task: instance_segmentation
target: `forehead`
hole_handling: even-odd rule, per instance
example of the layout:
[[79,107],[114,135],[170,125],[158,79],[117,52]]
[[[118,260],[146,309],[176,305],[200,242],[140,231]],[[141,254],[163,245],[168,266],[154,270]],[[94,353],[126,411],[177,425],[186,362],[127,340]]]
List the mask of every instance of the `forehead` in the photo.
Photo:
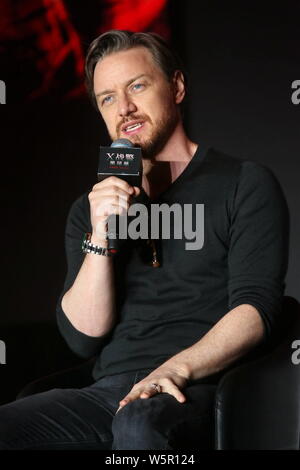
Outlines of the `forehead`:
[[94,76],[94,87],[96,94],[106,88],[111,88],[120,84],[125,83],[133,77],[144,74],[152,76],[160,75],[164,77],[164,75],[154,60],[150,51],[144,47],[136,47],[128,50],[112,53],[100,60],[95,67]]

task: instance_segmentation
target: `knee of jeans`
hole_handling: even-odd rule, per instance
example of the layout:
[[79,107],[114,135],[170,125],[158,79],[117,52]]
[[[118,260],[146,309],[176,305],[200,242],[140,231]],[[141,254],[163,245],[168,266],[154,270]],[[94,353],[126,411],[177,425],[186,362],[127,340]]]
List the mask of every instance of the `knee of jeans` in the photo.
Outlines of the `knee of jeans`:
[[157,433],[159,426],[157,426],[157,418],[156,407],[153,399],[138,399],[123,407],[115,416],[113,420],[112,427],[113,434],[115,439],[122,439],[122,435],[128,441],[129,438],[135,439],[148,441],[152,439],[153,434]]

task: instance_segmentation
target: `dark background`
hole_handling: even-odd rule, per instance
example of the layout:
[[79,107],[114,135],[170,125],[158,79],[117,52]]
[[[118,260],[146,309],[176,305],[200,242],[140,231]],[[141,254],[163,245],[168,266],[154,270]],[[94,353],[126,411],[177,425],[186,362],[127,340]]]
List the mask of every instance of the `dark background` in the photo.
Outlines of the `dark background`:
[[[38,96],[33,96],[32,91],[40,86],[42,71],[35,71],[36,45],[32,46],[32,37],[13,39],[7,35],[0,43],[0,79],[5,80],[7,88],[7,104],[0,106],[1,120],[1,139],[0,146],[2,170],[3,201],[1,206],[2,218],[2,255],[0,340],[5,340],[7,353],[6,364],[0,366],[0,404],[12,400],[25,383],[40,376],[80,362],[68,349],[58,332],[55,321],[55,305],[63,285],[66,269],[64,250],[64,230],[67,214],[73,200],[95,184],[99,144],[110,144],[101,118],[92,107],[83,91],[81,74],[74,72],[74,57],[67,60]],[[283,187],[291,214],[290,260],[287,281],[286,293],[299,299],[300,251],[298,240],[300,234],[299,207],[300,106],[291,103],[292,82],[300,78],[300,7],[293,2],[285,2],[284,7],[269,6],[266,10],[252,3],[237,9],[211,2],[169,0],[142,29],[159,31],[174,45],[183,58],[189,73],[189,95],[186,103],[185,118],[188,135],[200,144],[204,142],[235,156],[255,160],[271,168]],[[110,13],[107,2],[95,1],[64,2],[71,22],[80,37],[83,56],[90,41],[107,27]],[[129,10],[128,29],[132,28],[132,10]]]

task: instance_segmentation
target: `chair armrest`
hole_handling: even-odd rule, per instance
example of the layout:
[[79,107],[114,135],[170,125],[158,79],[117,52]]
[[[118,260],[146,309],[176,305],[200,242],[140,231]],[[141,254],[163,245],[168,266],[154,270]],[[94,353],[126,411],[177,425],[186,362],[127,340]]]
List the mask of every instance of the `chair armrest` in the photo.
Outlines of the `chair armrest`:
[[299,449],[300,421],[300,365],[294,365],[291,359],[293,351],[291,347],[293,340],[300,339],[300,317],[299,310],[295,313],[294,320],[284,340],[272,351],[261,357],[246,364],[237,367],[224,374],[217,387],[215,404],[216,444],[216,449],[290,449],[288,450]]

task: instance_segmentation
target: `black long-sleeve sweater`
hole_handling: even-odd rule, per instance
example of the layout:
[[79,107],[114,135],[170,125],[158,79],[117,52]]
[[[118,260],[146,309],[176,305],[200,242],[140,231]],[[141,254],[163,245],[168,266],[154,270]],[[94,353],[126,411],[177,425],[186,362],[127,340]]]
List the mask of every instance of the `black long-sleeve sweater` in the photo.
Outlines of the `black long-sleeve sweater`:
[[59,328],[70,348],[81,357],[98,356],[93,373],[95,380],[103,376],[141,369],[155,368],[173,355],[195,343],[209,331],[228,311],[241,304],[250,304],[257,309],[263,320],[266,340],[271,338],[282,320],[282,303],[288,259],[289,215],[285,200],[278,182],[269,169],[253,161],[239,159],[226,155],[211,148],[199,148],[183,172],[156,201],[150,201],[144,191],[135,202],[167,204],[204,204],[204,244],[200,250],[186,250],[187,239],[162,239],[156,242],[161,266],[155,269],[146,263],[147,246],[145,240],[126,240],[119,253],[114,259],[118,321],[114,329],[106,336],[97,338],[88,336],[74,328],[61,308],[61,300],[65,292],[72,286],[85,256],[80,249],[85,232],[91,232],[88,191],[73,203],[67,221],[65,239],[68,270],[63,290],[57,304],[57,319]]

